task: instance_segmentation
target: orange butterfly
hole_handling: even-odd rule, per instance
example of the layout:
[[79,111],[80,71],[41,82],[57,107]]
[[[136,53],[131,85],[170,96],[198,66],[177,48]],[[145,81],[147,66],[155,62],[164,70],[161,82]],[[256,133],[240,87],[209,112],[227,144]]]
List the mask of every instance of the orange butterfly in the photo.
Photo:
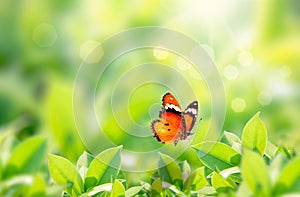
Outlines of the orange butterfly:
[[198,113],[198,102],[194,101],[188,105],[186,109],[182,111],[180,106],[174,96],[170,93],[166,93],[162,99],[162,108],[159,113],[159,119],[152,121],[151,126],[154,136],[157,140],[163,143],[169,143],[173,142],[175,147],[179,140],[184,140],[193,133],[189,133],[193,127],[197,117]]

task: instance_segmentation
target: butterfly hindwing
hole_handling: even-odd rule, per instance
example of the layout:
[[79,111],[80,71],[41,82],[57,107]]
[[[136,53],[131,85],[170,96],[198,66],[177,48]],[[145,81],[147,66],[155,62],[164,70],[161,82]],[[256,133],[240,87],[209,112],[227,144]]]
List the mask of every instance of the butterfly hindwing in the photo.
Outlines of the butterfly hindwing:
[[179,124],[179,127],[177,127],[165,121],[158,120],[154,120],[151,125],[154,135],[155,138],[159,141],[163,143],[168,143],[176,141],[178,137],[179,133],[181,133],[183,132]]
[[186,130],[184,131],[189,132],[192,130],[192,129],[195,123],[198,113],[198,103],[199,102],[195,101],[191,103],[190,103],[185,110],[184,109],[183,115],[185,122]]

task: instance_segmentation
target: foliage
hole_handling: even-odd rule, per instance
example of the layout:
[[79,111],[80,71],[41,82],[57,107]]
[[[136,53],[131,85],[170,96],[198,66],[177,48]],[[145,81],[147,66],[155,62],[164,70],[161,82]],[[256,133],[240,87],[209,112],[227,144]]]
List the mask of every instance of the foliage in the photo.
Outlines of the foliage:
[[7,135],[7,131],[0,134],[0,156],[1,154],[0,163],[0,196],[55,196],[59,195],[61,189],[60,187],[47,185],[46,176],[47,178],[47,172],[44,168],[45,155],[46,151],[46,140],[41,137],[33,137],[26,140],[22,142],[18,141],[15,137],[11,135]]
[[[300,163],[299,157],[293,157],[288,150],[282,147],[277,147],[268,141],[266,127],[257,113],[248,121],[243,130],[242,139],[232,133],[224,132],[222,142],[212,141],[202,142],[192,147],[197,154],[203,165],[192,169],[187,161],[177,161],[165,154],[159,153],[158,167],[149,180],[138,185],[128,186],[129,181],[121,170],[121,156],[122,146],[107,149],[95,156],[85,152],[80,156],[75,165],[64,157],[48,153],[48,165],[45,164],[46,142],[44,138],[38,137],[30,138],[22,142],[4,132],[0,135],[1,142],[0,179],[0,196],[78,196],[84,197],[92,196],[208,196],[226,194],[232,196],[280,196],[286,194],[300,194],[300,171],[298,167]],[[53,181],[57,184],[53,184],[48,174],[48,169]]]

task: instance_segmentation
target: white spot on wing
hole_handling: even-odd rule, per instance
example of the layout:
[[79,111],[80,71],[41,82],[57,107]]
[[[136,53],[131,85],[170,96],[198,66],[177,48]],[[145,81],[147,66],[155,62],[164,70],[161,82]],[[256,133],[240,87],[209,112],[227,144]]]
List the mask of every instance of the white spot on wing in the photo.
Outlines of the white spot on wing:
[[166,104],[165,109],[169,109],[167,108],[173,109],[179,112],[181,112],[181,109],[179,107],[172,104]]
[[191,114],[195,115],[197,114],[197,110],[193,108],[189,108],[187,109],[183,112],[188,113],[193,113]]

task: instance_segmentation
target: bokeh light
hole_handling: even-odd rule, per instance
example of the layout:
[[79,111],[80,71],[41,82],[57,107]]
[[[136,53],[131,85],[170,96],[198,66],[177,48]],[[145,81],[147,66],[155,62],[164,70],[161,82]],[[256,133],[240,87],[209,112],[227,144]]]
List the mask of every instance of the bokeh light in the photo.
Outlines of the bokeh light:
[[224,69],[224,77],[225,75],[226,79],[231,80],[233,80],[237,78],[239,74],[239,72],[236,66],[230,65],[228,67],[227,65]]
[[243,66],[249,66],[251,65],[253,61],[253,57],[251,53],[252,52],[247,51],[243,51],[239,53],[238,59],[239,63]]
[[236,97],[238,98],[233,99],[231,102],[231,107],[234,112],[242,112],[244,111],[246,107],[246,103],[244,99],[240,98]]
[[56,40],[57,40],[57,34],[56,30],[54,26],[46,23],[42,23],[35,28],[33,32],[33,39],[36,44],[40,47],[50,47],[54,45]]
[[272,101],[272,96],[269,92],[265,91],[263,91],[259,93],[257,97],[257,100],[260,105],[269,105]]
[[165,50],[156,48],[153,50],[153,53],[154,57],[158,60],[163,60],[167,58],[169,54],[169,52]]

